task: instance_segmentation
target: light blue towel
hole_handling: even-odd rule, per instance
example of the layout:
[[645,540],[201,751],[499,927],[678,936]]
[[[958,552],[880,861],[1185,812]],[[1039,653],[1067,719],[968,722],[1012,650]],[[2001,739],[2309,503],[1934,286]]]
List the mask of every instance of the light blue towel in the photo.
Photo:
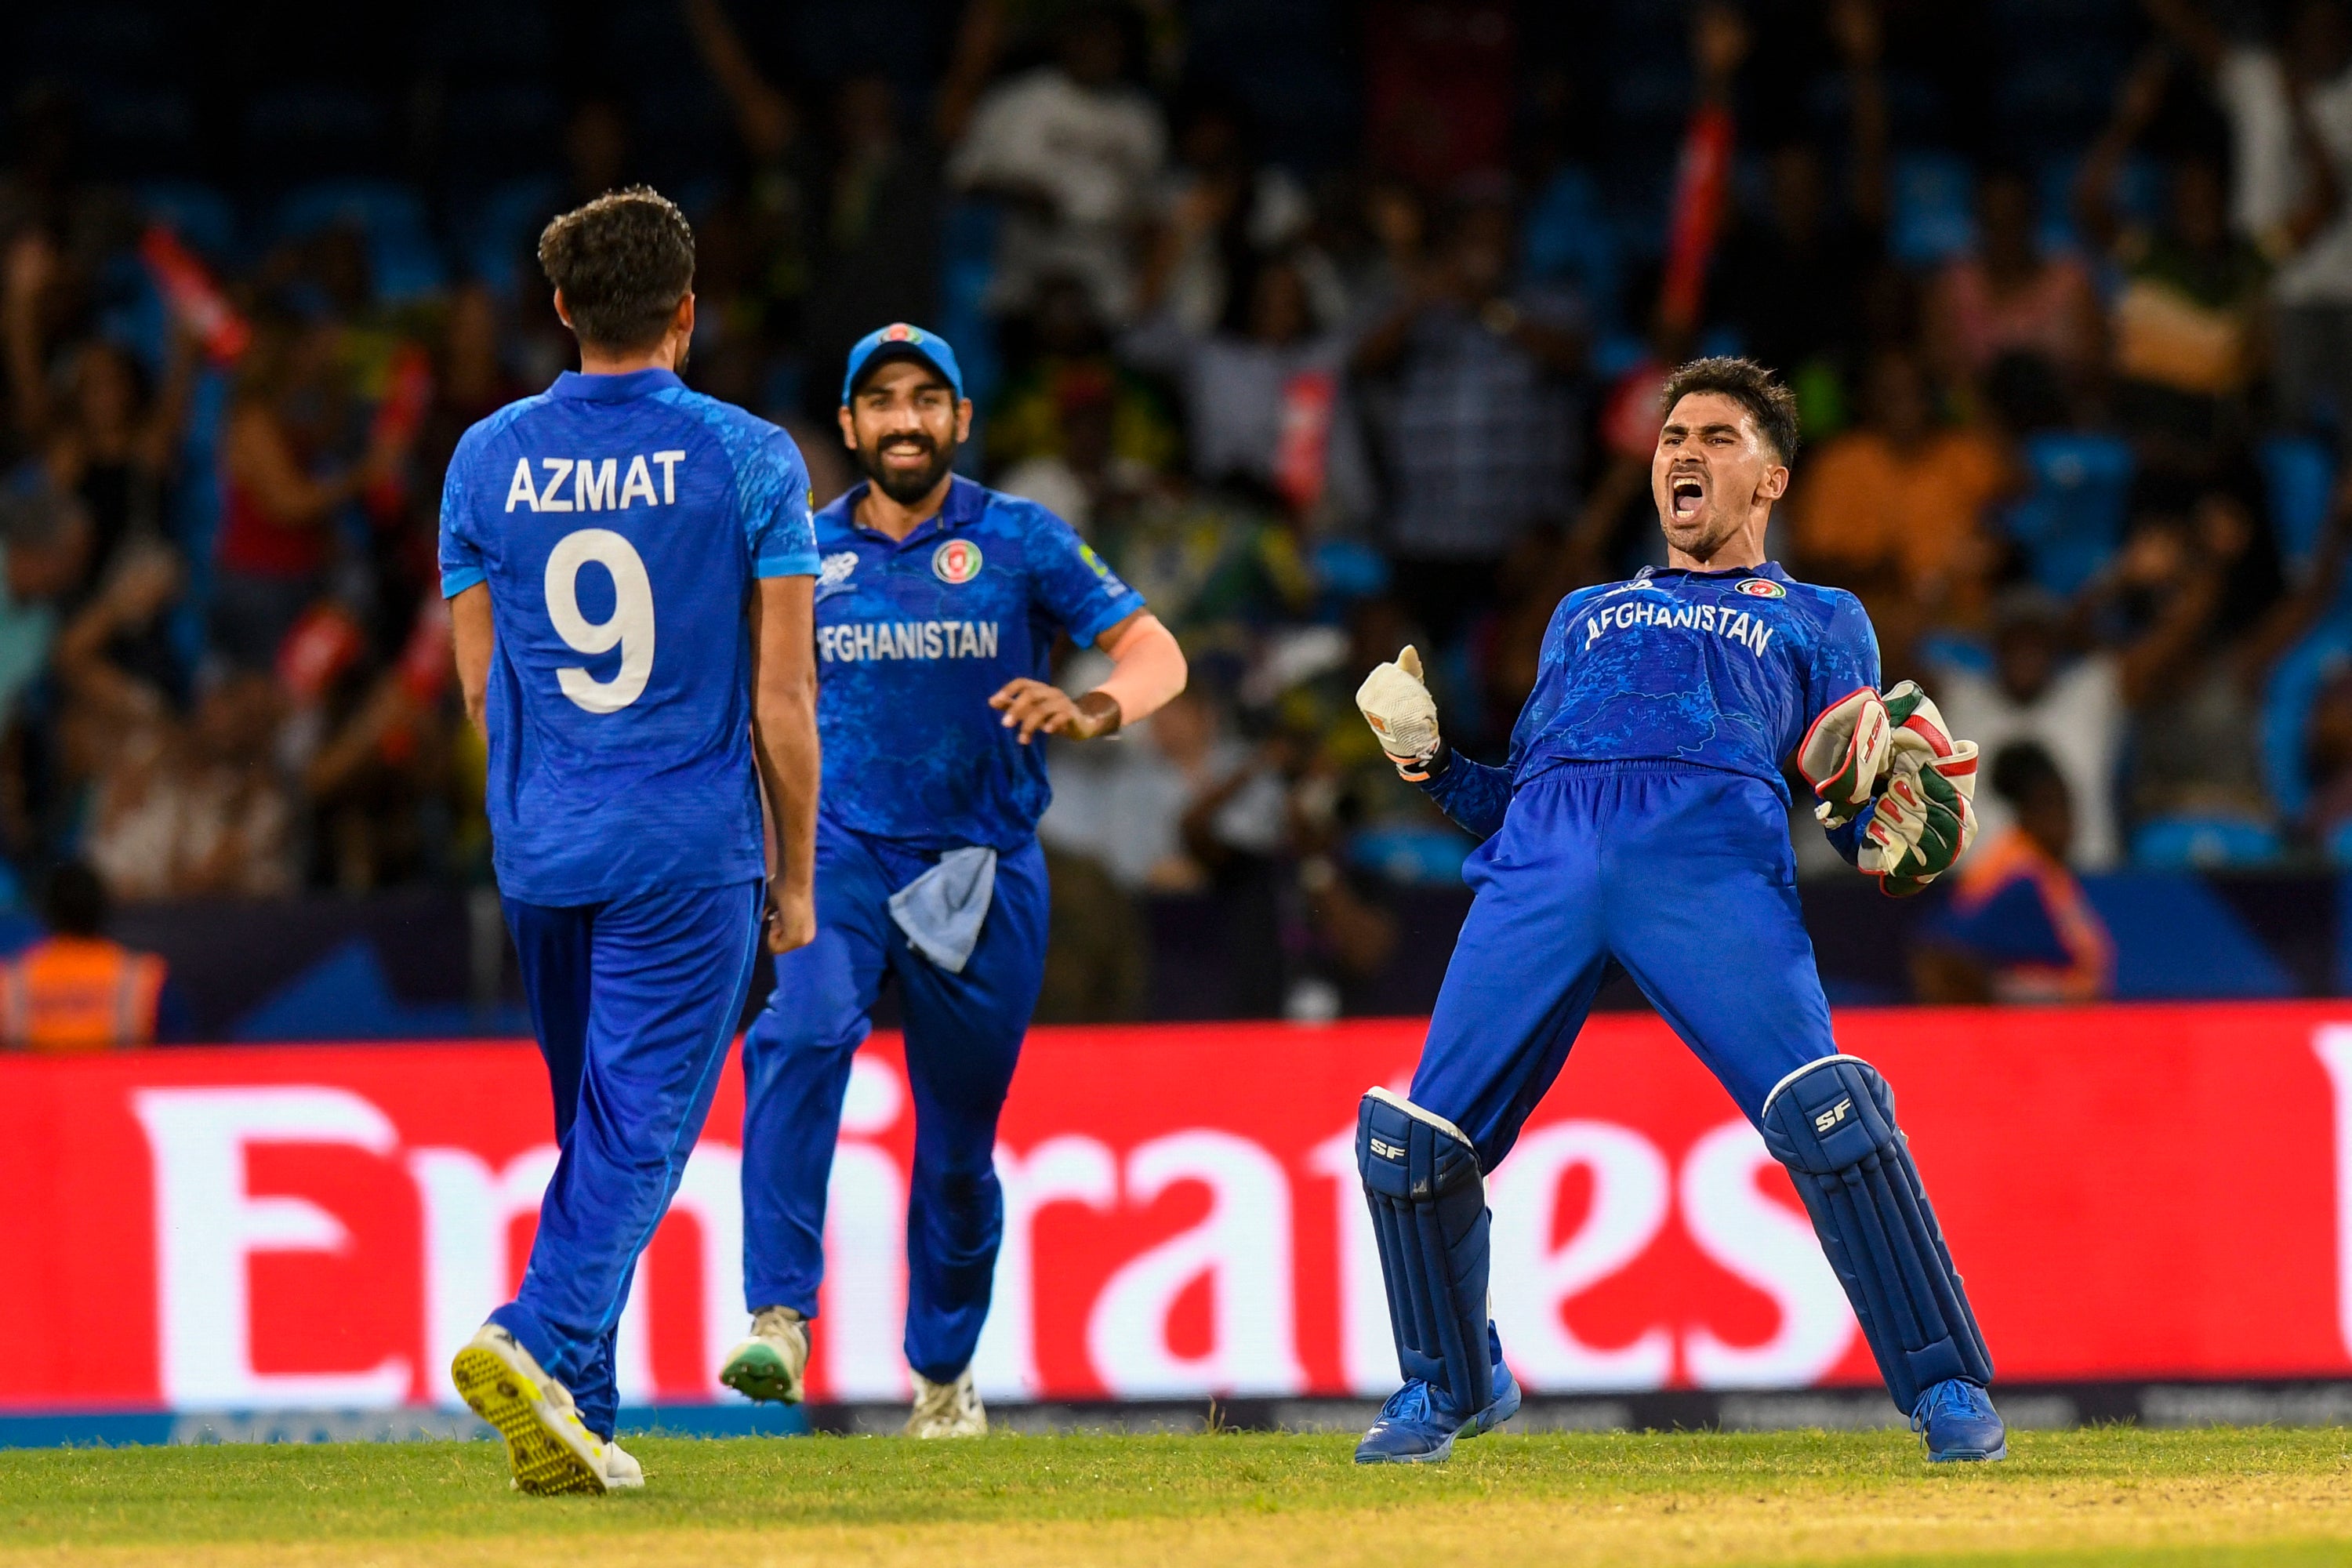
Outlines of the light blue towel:
[[961,974],[976,945],[992,902],[998,853],[986,847],[969,847],[945,852],[936,865],[891,896],[887,902],[890,914],[915,950],[949,973]]

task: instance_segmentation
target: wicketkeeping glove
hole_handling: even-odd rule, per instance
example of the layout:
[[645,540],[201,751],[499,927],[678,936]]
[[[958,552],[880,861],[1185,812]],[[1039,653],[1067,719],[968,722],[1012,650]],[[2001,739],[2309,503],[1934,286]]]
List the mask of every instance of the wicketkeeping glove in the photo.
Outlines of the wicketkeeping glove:
[[1798,749],[1798,768],[1820,800],[1815,816],[1826,827],[1838,827],[1852,820],[1871,800],[1880,785],[1889,757],[1894,724],[1887,704],[1874,689],[1864,687],[1833,703],[1815,718]]
[[1885,890],[1901,897],[1919,890],[1957,862],[1973,841],[1978,826],[1972,804],[1979,758],[1976,742],[1953,740],[1935,703],[1914,682],[1905,681],[1886,693],[1885,703],[1893,727],[1886,784],[1858,850],[1857,864],[1864,872],[1881,876]]
[[1408,644],[1394,661],[1377,665],[1360,685],[1355,700],[1389,758],[1408,779],[1419,775],[1439,751],[1440,738],[1435,704],[1423,680],[1422,662],[1415,648]]

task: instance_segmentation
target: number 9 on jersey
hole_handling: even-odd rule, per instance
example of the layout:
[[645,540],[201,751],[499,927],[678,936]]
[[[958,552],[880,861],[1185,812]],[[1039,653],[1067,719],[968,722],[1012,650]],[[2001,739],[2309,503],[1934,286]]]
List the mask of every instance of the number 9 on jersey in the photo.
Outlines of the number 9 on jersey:
[[[620,647],[620,668],[610,680],[599,681],[583,667],[558,668],[559,689],[572,703],[592,713],[613,713],[632,705],[642,695],[649,679],[656,645],[655,608],[649,577],[642,558],[625,537],[609,529],[583,529],[559,540],[549,558],[544,577],[545,597],[552,627],[567,647],[585,656],[602,655]],[[609,618],[598,624],[586,620],[578,605],[577,580],[582,566],[592,562],[604,566],[614,581],[614,605]]]

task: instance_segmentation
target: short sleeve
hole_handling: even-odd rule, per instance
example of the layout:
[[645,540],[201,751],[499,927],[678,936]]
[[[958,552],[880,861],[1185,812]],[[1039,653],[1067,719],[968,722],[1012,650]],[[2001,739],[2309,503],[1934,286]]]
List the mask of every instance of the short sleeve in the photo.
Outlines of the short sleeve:
[[1066,522],[1031,503],[1027,540],[1032,598],[1066,628],[1073,640],[1083,647],[1091,645],[1108,629],[1146,606],[1143,597],[1125,583]]
[[1874,631],[1859,600],[1851,594],[1840,590],[1833,595],[1831,616],[1813,653],[1807,692],[1806,723],[1837,700],[1865,686],[1876,689],[1881,684],[1880,655]]
[[478,445],[470,437],[460,443],[446,469],[441,503],[437,549],[443,596],[449,599],[487,579],[474,511]]
[[812,521],[813,492],[804,462],[790,435],[775,429],[756,447],[738,474],[739,500],[755,577],[815,576],[820,569]]

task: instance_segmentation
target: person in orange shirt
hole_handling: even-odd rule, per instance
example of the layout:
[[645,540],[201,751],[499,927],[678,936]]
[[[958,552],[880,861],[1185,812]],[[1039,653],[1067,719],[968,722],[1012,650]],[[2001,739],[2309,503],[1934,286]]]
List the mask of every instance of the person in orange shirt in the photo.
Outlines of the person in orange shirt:
[[167,1014],[176,1012],[176,998],[167,998],[167,963],[155,954],[136,952],[102,935],[108,908],[104,886],[88,864],[68,861],[53,870],[44,886],[42,913],[51,933],[0,963],[0,1042],[7,1048],[47,1054],[76,1054],[148,1046],[168,1032]]
[[1973,626],[1983,620],[1995,552],[1981,525],[1984,510],[2013,486],[2013,467],[2004,445],[1979,428],[1941,426],[1935,420],[1930,384],[1918,356],[1909,349],[1887,348],[1871,359],[1862,426],[1828,440],[1791,496],[1794,553],[1806,577],[1849,588],[1862,597],[1894,667],[1911,640],[1930,625]]
[[1913,954],[1914,988],[1925,1003],[2090,1003],[2113,995],[2116,951],[2108,928],[2065,863],[2074,830],[2074,805],[2067,784],[2048,752],[2037,743],[2024,741],[2003,749],[1994,760],[1990,783],[2014,812],[2015,825],[1979,847],[1960,867],[1951,900],[1930,916]]

